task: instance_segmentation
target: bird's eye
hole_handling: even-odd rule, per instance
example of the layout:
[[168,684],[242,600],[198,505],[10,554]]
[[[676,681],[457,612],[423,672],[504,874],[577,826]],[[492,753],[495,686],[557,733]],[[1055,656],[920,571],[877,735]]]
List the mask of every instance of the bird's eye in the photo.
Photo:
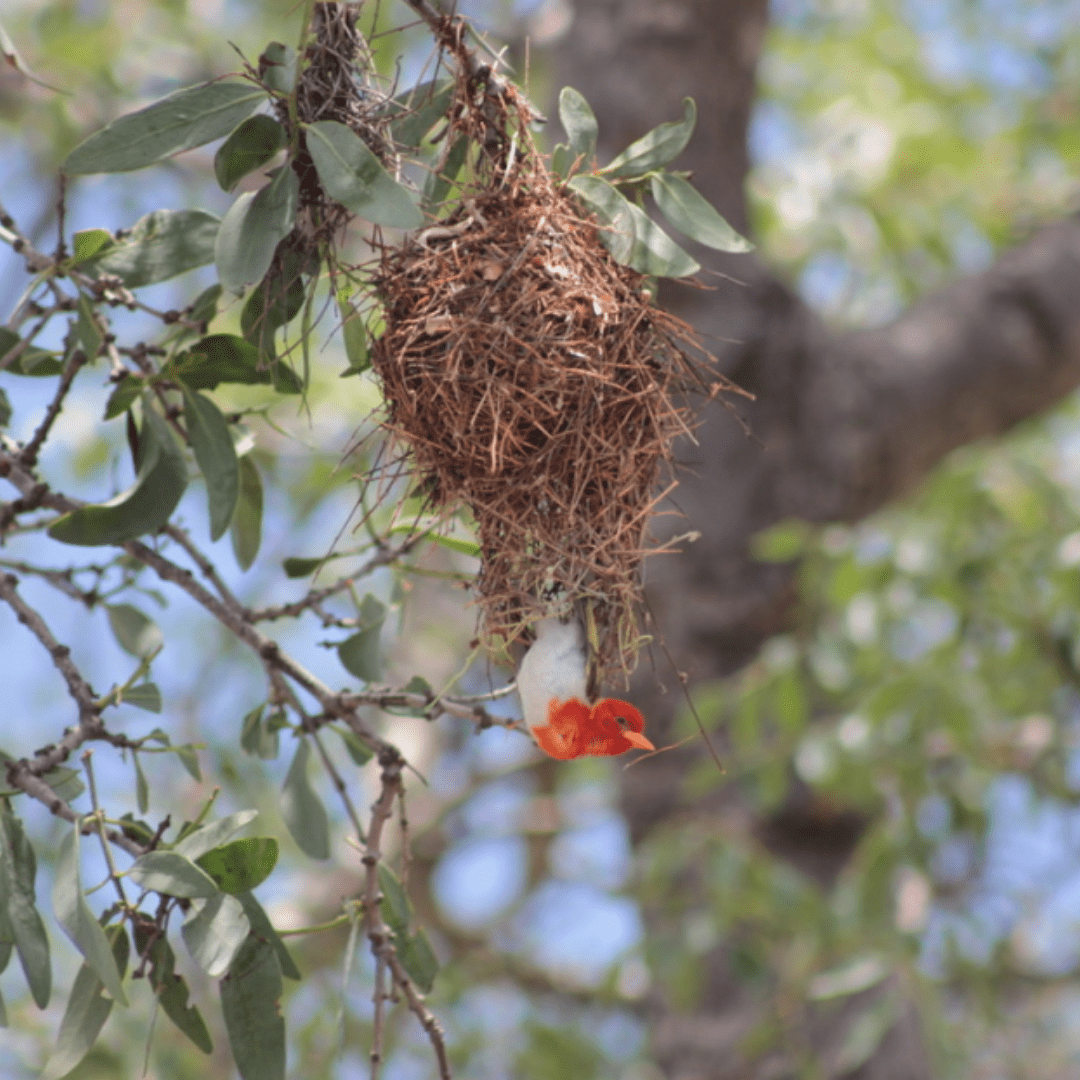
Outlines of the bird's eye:
[[626,718],[622,716],[616,716],[616,722],[621,726],[626,726],[627,722]]

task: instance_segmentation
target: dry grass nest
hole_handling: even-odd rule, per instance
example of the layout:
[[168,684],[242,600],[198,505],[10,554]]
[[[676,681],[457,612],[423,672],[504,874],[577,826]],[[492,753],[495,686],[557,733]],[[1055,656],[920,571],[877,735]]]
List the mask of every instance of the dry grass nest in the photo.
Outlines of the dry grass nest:
[[605,681],[633,670],[640,642],[641,568],[650,513],[672,486],[659,488],[664,466],[670,466],[674,439],[690,429],[686,390],[698,388],[712,394],[729,385],[711,368],[687,324],[651,304],[647,278],[614,262],[600,238],[598,225],[550,173],[529,140],[524,108],[509,87],[501,98],[507,113],[502,146],[475,170],[479,177],[444,221],[415,235],[404,247],[385,247],[376,279],[386,329],[373,347],[373,360],[388,406],[387,429],[410,450],[416,472],[433,505],[449,508],[466,503],[475,519],[482,558],[476,589],[486,638],[514,640],[533,619],[573,603],[584,606],[595,633],[594,675]]

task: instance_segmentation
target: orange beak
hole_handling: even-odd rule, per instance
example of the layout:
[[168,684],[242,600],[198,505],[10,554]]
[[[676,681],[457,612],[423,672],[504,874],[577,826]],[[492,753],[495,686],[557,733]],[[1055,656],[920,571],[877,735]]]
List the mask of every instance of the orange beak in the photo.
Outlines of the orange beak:
[[621,733],[623,737],[635,747],[640,749],[652,751],[656,749],[649,739],[642,734],[627,730]]

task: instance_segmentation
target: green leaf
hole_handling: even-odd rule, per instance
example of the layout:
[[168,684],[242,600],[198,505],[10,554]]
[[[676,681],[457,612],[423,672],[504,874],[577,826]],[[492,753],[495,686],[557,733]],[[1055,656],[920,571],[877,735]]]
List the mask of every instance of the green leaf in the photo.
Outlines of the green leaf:
[[575,158],[567,144],[557,144],[552,151],[551,164],[551,169],[554,174],[564,179],[568,178],[575,162]]
[[249,456],[243,456],[239,461],[240,494],[230,527],[230,533],[234,554],[241,569],[247,570],[255,560],[261,543],[263,492],[261,481],[256,467]]
[[665,173],[656,173],[651,178],[651,190],[658,207],[667,219],[684,234],[701,243],[720,251],[736,253],[743,253],[753,250],[754,245],[737,233],[700,193],[681,177]]
[[296,51],[289,46],[278,42],[271,42],[259,57],[259,72],[265,83],[273,90],[281,94],[290,94],[296,84]]
[[240,740],[241,747],[245,752],[259,757],[264,760],[272,760],[277,758],[279,751],[279,740],[277,732],[282,724],[270,723],[283,715],[279,712],[274,714],[264,723],[263,716],[265,705],[261,705],[247,713],[243,719]]
[[681,121],[663,123],[632,144],[600,172],[604,175],[617,178],[641,176],[654,170],[665,166],[676,158],[686,146],[693,132],[696,120],[696,107],[692,98],[686,97],[683,102],[684,115]]
[[298,178],[290,166],[286,165],[274,171],[272,180],[257,192],[241,194],[227,212],[220,225],[215,244],[215,262],[222,287],[239,294],[248,285],[262,279],[270,267],[278,243],[288,235],[293,226],[299,192]]
[[[76,975],[60,1027],[55,1046],[41,1075],[41,1080],[58,1080],[72,1071],[85,1057],[92,1047],[112,1010],[114,999],[105,996],[103,982],[87,964],[83,964]],[[126,971],[130,946],[127,934],[122,926],[114,926],[104,932],[112,937],[111,954],[116,967],[121,974]]]
[[214,898],[219,890],[212,877],[189,858],[175,851],[149,851],[136,860],[127,873],[129,877],[143,888],[168,895],[185,898]]
[[363,317],[347,299],[339,298],[338,302],[339,312],[342,322],[342,335],[346,356],[349,366],[343,376],[359,373],[371,367],[366,329]]
[[241,312],[241,329],[245,339],[258,349],[263,360],[274,355],[274,337],[276,330],[289,324],[302,309],[307,294],[300,259],[293,253],[286,251],[262,280],[249,294]]
[[251,927],[240,900],[219,890],[213,897],[193,899],[188,917],[182,927],[182,935],[193,958],[208,975],[217,978],[225,973],[246,939]]
[[51,970],[49,944],[44,925],[36,907],[35,890],[36,862],[35,854],[19,820],[12,812],[7,800],[0,799],[0,876],[3,893],[7,895],[6,908],[20,962],[35,1002],[43,1010],[48,1004],[51,988]]
[[214,162],[216,178],[220,187],[229,193],[243,177],[270,161],[286,143],[286,134],[281,125],[271,116],[260,114],[248,118],[235,129],[217,151]]
[[278,958],[282,973],[286,977],[296,981],[300,980],[302,976],[286,946],[272,925],[265,911],[251,893],[245,893],[238,897],[245,910],[251,926],[251,932],[257,937],[267,941],[272,945]]
[[12,412],[9,400],[4,390],[0,387],[0,429],[6,427],[10,422],[12,416]]
[[581,158],[581,165],[588,166],[595,152],[598,133],[598,124],[591,108],[582,94],[571,87],[567,86],[561,90],[558,101],[559,114],[562,125],[568,136],[570,157],[574,159]]
[[569,182],[570,188],[578,194],[596,215],[603,227],[600,231],[600,238],[617,262],[625,264],[629,258],[635,244],[634,218],[631,204],[614,186],[599,177],[581,174],[573,177]]
[[422,203],[429,213],[436,214],[447,197],[452,184],[457,180],[466,161],[470,143],[467,136],[459,135],[454,141],[445,159],[445,163],[441,169],[432,169],[425,181]]
[[897,1003],[893,996],[887,994],[865,1006],[852,1020],[846,1032],[844,1040],[836,1056],[834,1076],[852,1073],[866,1063],[875,1053],[898,1019]]
[[426,81],[399,95],[390,104],[390,115],[396,117],[391,122],[391,132],[395,142],[402,148],[418,148],[424,137],[439,120],[447,115],[452,98],[454,82],[451,78]]
[[197,865],[209,874],[221,890],[234,895],[238,895],[254,889],[268,877],[275,867],[278,857],[278,842],[272,837],[256,837],[236,840],[208,851],[197,859]]
[[[175,972],[175,953],[165,936],[157,936],[149,947],[148,957],[150,962],[149,975],[150,984],[164,1012],[180,1031],[188,1037],[199,1049],[208,1054],[212,1051],[212,1042],[199,1010],[193,1005],[188,1005],[189,990],[184,978]],[[134,931],[136,947],[140,956],[146,955],[151,932],[144,922],[136,922]]]
[[140,438],[140,469],[134,485],[125,492],[104,504],[83,507],[59,518],[48,529],[49,536],[64,543],[87,546],[115,544],[158,530],[166,523],[179,502],[187,483],[187,474],[182,455],[164,420],[153,408],[145,407],[143,411],[144,420]]
[[74,233],[72,238],[73,260],[74,264],[80,264],[100,253],[114,242],[111,234],[106,229],[88,229]]
[[191,860],[196,860],[207,852],[219,847],[257,817],[259,813],[255,808],[236,812],[195,830],[176,843],[173,850]]
[[331,553],[324,556],[308,558],[302,557],[288,557],[282,561],[282,567],[287,577],[292,578],[306,577],[314,573],[328,562],[336,558],[345,557],[341,554]]
[[814,530],[812,526],[798,519],[790,519],[778,523],[755,535],[752,540],[751,550],[755,559],[765,562],[785,562],[793,560],[803,553],[814,534]]
[[[64,365],[54,354],[35,347],[27,347],[18,358],[2,369],[5,373],[39,377],[52,376],[62,373]],[[0,362],[21,340],[19,336],[8,328],[0,326]]]
[[419,227],[425,222],[411,192],[393,179],[365,143],[346,126],[335,121],[320,121],[305,128],[307,145],[322,184],[330,196],[357,215],[377,225],[406,229]]
[[61,164],[61,170],[69,175],[100,173],[117,173],[144,168],[173,154],[197,147],[226,135],[261,104],[267,100],[264,91],[248,83],[217,81],[178,91],[139,111],[120,117],[78,145]]
[[117,238],[115,243],[82,269],[96,276],[107,274],[118,276],[127,288],[134,289],[161,282],[213,261],[216,237],[221,221],[216,217],[202,210],[157,210],[143,217]]
[[406,972],[423,993],[430,993],[439,969],[439,964],[426,933],[419,929],[416,933],[396,944],[397,954]]
[[200,323],[208,323],[217,315],[218,303],[222,294],[223,290],[220,284],[215,283],[200,293],[190,306],[189,318],[194,321]]
[[280,361],[269,364],[262,363],[258,348],[237,335],[218,334],[206,337],[193,346],[190,351],[180,355],[168,371],[192,389],[215,389],[220,383],[273,384],[279,393],[299,393],[302,387],[298,378],[288,366]]
[[348,638],[337,646],[339,659],[345,668],[356,677],[366,682],[377,682],[382,674],[380,641],[382,622],[364,629]]
[[148,617],[138,609],[128,604],[106,605],[109,623],[115,638],[120,646],[131,655],[139,659],[144,659],[158,652],[163,647],[164,641],[160,628]]
[[[122,691],[121,698],[122,702],[155,714],[160,714],[162,710],[162,699],[159,687],[154,682],[141,682]],[[180,747],[175,747],[175,751],[179,752]]]
[[78,297],[77,306],[76,335],[88,361],[92,363],[98,355],[104,340],[103,334],[95,318],[94,304],[87,295],[80,292]]
[[626,264],[642,273],[650,276],[675,278],[689,276],[700,270],[700,265],[671,239],[644,211],[632,203],[628,203],[634,223],[635,240]]
[[203,395],[184,386],[185,423],[193,451],[206,483],[210,524],[211,541],[216,541],[224,534],[231,521],[239,499],[240,482],[238,461],[227,422],[215,403]]
[[276,954],[271,945],[252,936],[245,943],[220,986],[222,1010],[233,1056],[242,1080],[285,1080],[285,1026],[280,1007],[283,990],[282,974]]
[[411,906],[401,882],[391,869],[380,862],[377,869],[379,886],[383,898],[380,906],[383,918],[396,935],[405,936],[409,927],[411,916]]
[[61,839],[56,860],[52,892],[54,912],[60,924],[114,1000],[126,1006],[128,1002],[122,986],[121,975],[114,958],[112,947],[101,926],[84,899],[79,876],[79,858],[81,817]]
[[190,744],[183,744],[172,748],[185,769],[197,782],[201,782],[202,777],[195,748]]
[[103,420],[110,420],[128,411],[147,386],[146,380],[141,377],[126,374],[115,387],[108,400]]
[[136,785],[137,805],[140,812],[144,814],[148,811],[149,805],[149,793],[147,781],[144,774],[138,754],[136,752],[133,756],[133,760],[136,777]]
[[326,811],[308,776],[308,765],[311,749],[307,739],[301,738],[298,743],[297,749],[285,780],[280,800],[280,807],[283,818],[293,838],[304,853],[313,859],[324,860],[330,858],[330,844],[329,821]]
[[368,763],[374,756],[374,751],[359,739],[357,735],[349,728],[336,728],[332,728],[340,737],[350,757],[356,765],[362,766]]

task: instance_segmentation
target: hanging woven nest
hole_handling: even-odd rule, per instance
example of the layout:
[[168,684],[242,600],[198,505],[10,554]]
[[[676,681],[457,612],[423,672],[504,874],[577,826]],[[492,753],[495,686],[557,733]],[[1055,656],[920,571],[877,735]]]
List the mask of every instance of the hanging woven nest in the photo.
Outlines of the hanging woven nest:
[[640,641],[641,565],[650,513],[671,487],[659,491],[660,475],[671,462],[673,443],[690,425],[685,393],[694,388],[715,392],[728,383],[708,368],[687,324],[652,305],[648,278],[614,261],[601,241],[600,227],[545,165],[529,136],[530,110],[511,86],[485,96],[481,112],[467,80],[461,80],[447,142],[463,137],[482,149],[454,209],[439,223],[416,234],[404,247],[384,247],[375,283],[386,326],[371,355],[389,409],[385,427],[409,449],[421,487],[438,507],[469,506],[476,523],[482,563],[475,586],[485,637],[513,640],[537,617],[572,603],[584,608],[596,648],[594,675],[607,679],[633,670]]

